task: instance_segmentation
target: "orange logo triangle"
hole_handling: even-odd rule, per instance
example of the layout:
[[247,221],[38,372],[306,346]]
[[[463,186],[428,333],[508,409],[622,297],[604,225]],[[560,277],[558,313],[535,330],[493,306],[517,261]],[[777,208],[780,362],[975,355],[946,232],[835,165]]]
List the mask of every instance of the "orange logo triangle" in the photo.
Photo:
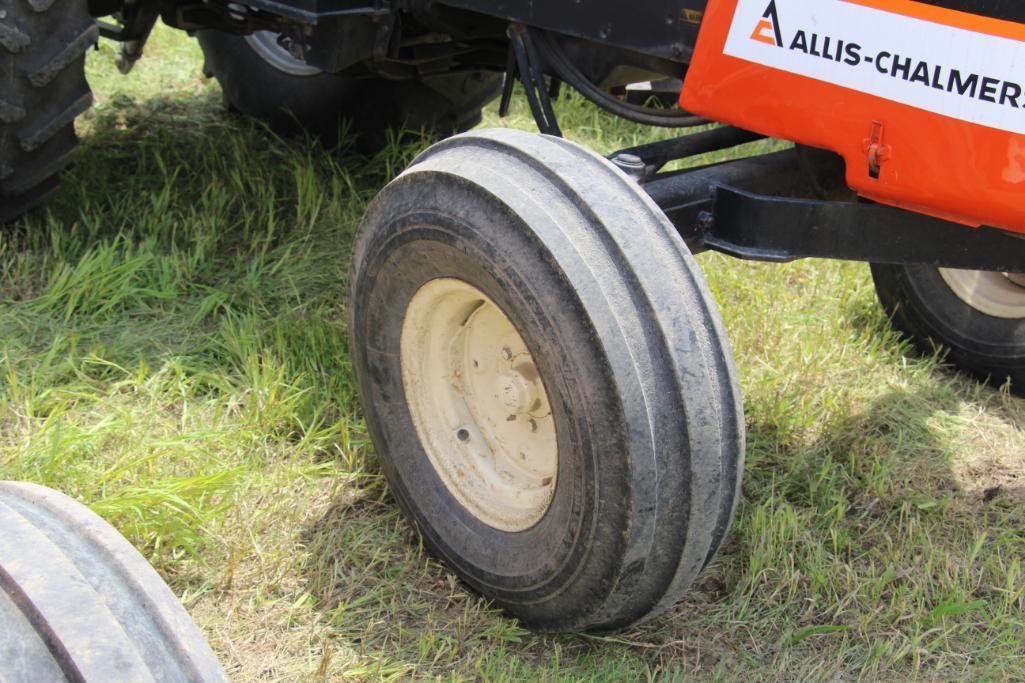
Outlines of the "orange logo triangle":
[[760,42],[774,46],[778,46],[775,35],[773,24],[770,20],[766,19],[760,20],[751,36],[751,39]]
[[777,47],[783,47],[783,42],[778,14],[776,6],[776,0],[770,0],[763,15],[751,35],[751,39],[756,41]]

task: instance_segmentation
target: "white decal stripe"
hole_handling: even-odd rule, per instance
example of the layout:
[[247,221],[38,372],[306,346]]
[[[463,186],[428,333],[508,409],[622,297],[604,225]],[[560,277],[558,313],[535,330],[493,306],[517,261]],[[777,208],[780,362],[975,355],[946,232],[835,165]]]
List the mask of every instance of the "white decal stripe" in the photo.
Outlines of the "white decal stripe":
[[1025,135],[1025,42],[979,33],[837,0],[775,0],[783,46],[779,46],[752,39],[752,33],[762,20],[770,0],[740,0],[724,51],[730,56],[848,88],[960,120]]

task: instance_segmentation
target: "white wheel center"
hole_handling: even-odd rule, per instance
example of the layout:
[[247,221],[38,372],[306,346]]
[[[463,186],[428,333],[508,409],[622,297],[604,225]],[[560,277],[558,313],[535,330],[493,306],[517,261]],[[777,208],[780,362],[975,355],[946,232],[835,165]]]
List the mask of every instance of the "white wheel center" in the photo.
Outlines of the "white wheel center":
[[1025,275],[1008,273],[940,268],[939,273],[946,283],[963,302],[981,312],[994,317],[1008,319],[1025,319]]
[[544,384],[529,350],[511,321],[491,299],[471,284],[452,278],[440,278],[427,283],[415,294],[406,311],[401,336],[400,350],[403,384],[414,424],[431,464],[452,495],[482,522],[504,531],[522,531],[536,524],[546,513],[555,490],[558,460],[555,425]]
[[504,374],[499,376],[496,383],[496,394],[503,404],[515,415],[525,415],[537,401],[537,394],[536,387],[519,373],[513,372]]

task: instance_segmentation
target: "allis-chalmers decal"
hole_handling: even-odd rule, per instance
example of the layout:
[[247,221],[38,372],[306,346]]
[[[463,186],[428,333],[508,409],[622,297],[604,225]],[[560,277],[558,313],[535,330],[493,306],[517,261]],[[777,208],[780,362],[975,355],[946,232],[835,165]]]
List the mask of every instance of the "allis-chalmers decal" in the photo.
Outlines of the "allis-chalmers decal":
[[1025,25],[933,8],[905,0],[740,0],[724,51],[730,56],[870,94],[957,119],[1025,135]]

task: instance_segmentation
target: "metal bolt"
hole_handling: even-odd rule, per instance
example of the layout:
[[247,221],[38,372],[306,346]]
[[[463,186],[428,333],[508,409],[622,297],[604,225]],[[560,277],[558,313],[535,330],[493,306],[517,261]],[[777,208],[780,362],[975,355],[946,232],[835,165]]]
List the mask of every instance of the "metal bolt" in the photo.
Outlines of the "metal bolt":
[[635,154],[627,153],[618,153],[610,160],[619,168],[631,178],[638,180],[644,177],[646,170],[646,165],[643,159]]
[[705,211],[701,211],[697,217],[697,226],[700,231],[705,232],[710,231],[714,226],[714,216],[711,212]]

